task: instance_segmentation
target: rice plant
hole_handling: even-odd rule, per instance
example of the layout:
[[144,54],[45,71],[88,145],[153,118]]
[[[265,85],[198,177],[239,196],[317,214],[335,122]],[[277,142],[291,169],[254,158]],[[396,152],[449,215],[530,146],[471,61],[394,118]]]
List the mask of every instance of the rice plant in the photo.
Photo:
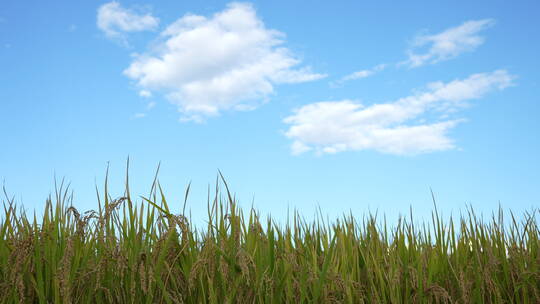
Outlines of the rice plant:
[[500,209],[487,222],[477,216],[471,207],[460,219],[443,219],[434,209],[432,221],[419,226],[413,224],[412,217],[402,218],[390,227],[370,214],[360,217],[349,214],[330,222],[321,218],[308,222],[297,211],[284,223],[278,223],[269,218],[263,221],[257,211],[242,212],[222,176],[207,200],[208,215],[206,227],[193,227],[183,208],[182,214],[172,214],[160,184],[155,179],[148,197],[131,197],[127,180],[125,194],[114,199],[105,184],[104,193],[98,193],[97,210],[83,212],[76,209],[69,189],[62,182],[46,201],[42,217],[28,214],[6,194],[0,219],[0,302],[5,303],[540,303],[540,245],[536,209],[517,217]]

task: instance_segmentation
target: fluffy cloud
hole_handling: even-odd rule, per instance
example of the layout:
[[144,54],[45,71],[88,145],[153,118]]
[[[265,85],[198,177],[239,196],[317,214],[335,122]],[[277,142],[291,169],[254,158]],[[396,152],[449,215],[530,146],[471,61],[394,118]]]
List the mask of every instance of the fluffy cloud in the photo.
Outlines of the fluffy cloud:
[[[446,60],[452,59],[462,53],[475,50],[479,46],[484,43],[484,38],[478,33],[488,28],[495,23],[493,19],[484,19],[480,20],[468,21],[457,27],[451,28],[437,34],[431,35],[423,35],[416,37],[413,45],[413,49],[408,52],[408,60],[401,62],[415,68],[426,64],[431,64]],[[427,48],[427,51],[423,53],[414,53],[418,48]]]
[[150,52],[136,56],[131,64],[123,73],[135,81],[141,89],[150,91],[157,90],[164,92],[167,98],[177,106],[182,115],[182,120],[204,121],[207,117],[219,115],[223,110],[252,110],[274,92],[274,84],[314,81],[327,75],[312,73],[309,67],[295,68],[301,61],[283,46],[284,35],[277,31],[266,28],[251,5],[242,3],[231,3],[225,10],[210,17],[195,15],[186,15],[167,27],[160,37],[162,41]]
[[114,1],[104,4],[99,7],[97,17],[97,26],[110,38],[119,39],[124,41],[123,33],[128,32],[134,32],[150,30],[155,30],[159,23],[159,19],[149,14],[143,14],[145,15],[138,14],[132,10],[121,7],[120,3]]
[[385,64],[381,64],[369,69],[357,71],[345,76],[338,80],[334,82],[330,82],[331,86],[337,87],[342,86],[345,82],[349,81],[368,77],[385,69],[388,66]]
[[299,154],[313,149],[317,154],[355,150],[374,150],[384,153],[402,155],[410,155],[452,149],[456,147],[448,135],[448,131],[462,121],[462,119],[448,120],[425,124],[415,124],[416,120],[424,118],[428,112],[448,113],[462,108],[467,101],[480,98],[490,91],[503,89],[511,85],[514,77],[504,70],[498,70],[490,73],[474,74],[463,80],[455,80],[447,83],[435,82],[427,85],[423,92],[399,99],[393,102],[366,106],[351,100],[320,102],[306,105],[294,111],[293,115],[284,119],[285,123],[291,125],[284,135],[293,140],[291,148],[293,154]]

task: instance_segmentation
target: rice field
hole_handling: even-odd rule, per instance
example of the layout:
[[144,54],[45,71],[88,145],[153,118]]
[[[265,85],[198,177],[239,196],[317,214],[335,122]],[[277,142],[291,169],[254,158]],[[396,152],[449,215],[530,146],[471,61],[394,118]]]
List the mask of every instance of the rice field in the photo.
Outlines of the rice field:
[[172,214],[160,184],[155,179],[148,197],[131,197],[127,180],[125,192],[121,197],[111,197],[106,182],[103,191],[98,192],[97,210],[84,211],[74,208],[70,190],[62,182],[46,201],[41,217],[28,213],[6,194],[3,200],[3,212],[0,216],[0,303],[540,303],[540,241],[536,210],[517,215],[499,209],[486,221],[470,208],[459,218],[441,218],[434,205],[432,221],[414,225],[411,214],[390,225],[371,214],[359,215],[347,214],[330,222],[321,218],[308,222],[296,211],[285,224],[262,218],[256,210],[241,211],[223,177],[209,193],[207,201],[208,214],[206,227],[193,227],[184,207],[182,214]]

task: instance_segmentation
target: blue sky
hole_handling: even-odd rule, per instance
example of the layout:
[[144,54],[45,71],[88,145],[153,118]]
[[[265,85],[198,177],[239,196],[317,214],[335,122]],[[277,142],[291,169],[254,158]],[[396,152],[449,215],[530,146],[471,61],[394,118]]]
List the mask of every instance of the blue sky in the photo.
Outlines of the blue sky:
[[157,165],[161,161],[160,179],[175,209],[179,210],[185,186],[192,180],[192,190],[188,206],[197,219],[206,213],[206,192],[220,168],[245,209],[253,203],[260,212],[283,220],[288,206],[310,216],[318,206],[332,218],[349,210],[358,215],[377,210],[391,217],[408,213],[410,205],[418,218],[427,217],[432,207],[430,191],[431,187],[444,214],[457,213],[468,204],[487,215],[500,204],[519,213],[540,203],[540,104],[538,18],[540,4],[536,1],[454,1],[445,3],[425,1],[401,3],[318,2],[126,1],[57,1],[37,2],[7,0],[0,2],[0,126],[1,133],[0,176],[9,192],[28,209],[40,209],[53,187],[54,176],[67,178],[75,192],[75,205],[82,209],[96,209],[95,184],[101,185],[109,162],[113,194],[121,195],[126,157],[131,157],[131,184],[134,194],[147,194]]

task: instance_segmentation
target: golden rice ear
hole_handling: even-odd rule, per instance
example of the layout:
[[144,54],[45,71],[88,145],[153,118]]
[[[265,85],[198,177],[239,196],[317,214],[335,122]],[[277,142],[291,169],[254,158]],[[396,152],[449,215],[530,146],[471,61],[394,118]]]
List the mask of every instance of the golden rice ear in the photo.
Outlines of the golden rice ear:
[[[540,303],[540,274],[540,236],[536,209],[518,216],[510,212],[505,216],[501,209],[488,222],[476,215],[471,206],[460,219],[445,219],[436,207],[430,222],[420,225],[414,223],[412,213],[410,219],[400,218],[395,225],[389,226],[376,215],[369,214],[361,219],[350,214],[335,221],[325,221],[320,207],[314,220],[308,220],[295,211],[284,227],[270,216],[263,227],[258,214],[253,208],[245,215],[232,192],[208,194],[208,223],[200,231],[184,214],[175,215],[186,201],[169,210],[161,187],[155,182],[150,196],[135,203],[126,195],[113,200],[108,188],[104,193],[106,203],[100,211],[79,212],[63,184],[45,203],[43,216],[30,218],[7,195],[0,219],[0,303],[86,303],[201,303],[283,303],[297,302],[344,303],[418,303],[502,303],[507,302]],[[228,189],[221,174],[220,183]]]

